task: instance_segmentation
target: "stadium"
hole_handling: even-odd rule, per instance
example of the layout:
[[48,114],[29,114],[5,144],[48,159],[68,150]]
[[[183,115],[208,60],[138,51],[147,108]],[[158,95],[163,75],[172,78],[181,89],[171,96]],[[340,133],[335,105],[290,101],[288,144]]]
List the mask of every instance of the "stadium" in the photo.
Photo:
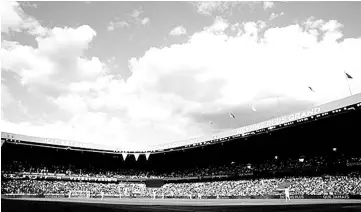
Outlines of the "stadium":
[[1,27],[0,61],[1,71],[1,210],[5,212],[49,212],[192,211],[238,211],[242,212],[263,211],[332,212],[361,211],[361,62],[361,2],[219,1],[174,1],[170,2],[144,1],[0,1]]
[[[2,211],[29,211],[28,200],[32,210],[50,211],[77,210],[91,210],[90,205],[107,210],[117,209],[121,211],[144,211],[173,210],[186,211],[221,210],[236,211],[251,210],[250,206],[265,207],[269,210],[278,210],[282,207],[294,208],[302,206],[304,211],[315,209],[316,205],[323,208],[331,207],[335,211],[349,210],[353,211],[360,210],[361,188],[361,152],[357,145],[361,139],[361,93],[313,108],[251,125],[209,136],[151,148],[141,151],[122,151],[116,148],[103,149],[99,147],[72,141],[33,137],[3,132],[1,136],[2,181],[1,185]],[[290,188],[290,201],[285,203],[284,188]],[[51,206],[45,202],[52,202]]]

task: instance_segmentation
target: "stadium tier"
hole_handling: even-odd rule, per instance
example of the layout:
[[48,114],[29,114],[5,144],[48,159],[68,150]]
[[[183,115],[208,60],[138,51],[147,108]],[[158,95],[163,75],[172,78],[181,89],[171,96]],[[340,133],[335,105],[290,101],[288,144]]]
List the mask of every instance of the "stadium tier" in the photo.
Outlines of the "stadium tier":
[[293,198],[302,198],[308,195],[345,198],[361,195],[361,152],[358,147],[361,139],[361,94],[308,110],[313,112],[299,112],[298,118],[283,124],[282,117],[278,119],[280,123],[270,126],[266,123],[277,123],[273,121],[264,123],[265,128],[255,127],[247,127],[235,130],[243,133],[229,136],[234,131],[223,134],[228,136],[216,137],[200,145],[190,145],[146,151],[131,152],[97,148],[90,148],[78,144],[70,145],[41,141],[37,138],[7,133],[2,133],[2,183],[1,190],[3,195],[40,195],[89,198],[94,197],[112,197],[137,196],[163,198],[181,197],[186,198],[213,198],[261,196],[266,197],[277,196],[284,187],[289,187]]

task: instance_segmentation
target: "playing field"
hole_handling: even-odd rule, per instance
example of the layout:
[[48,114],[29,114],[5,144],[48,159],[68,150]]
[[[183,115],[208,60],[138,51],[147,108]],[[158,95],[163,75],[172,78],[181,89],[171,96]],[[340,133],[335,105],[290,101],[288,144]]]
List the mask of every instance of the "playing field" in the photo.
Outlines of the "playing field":
[[17,211],[21,212],[34,211],[38,212],[49,211],[76,211],[93,212],[134,211],[210,211],[242,211],[246,212],[259,211],[298,211],[296,212],[331,211],[335,212],[338,211],[361,211],[361,200],[349,200],[321,199],[313,200],[305,199],[299,200],[295,199],[288,202],[278,199],[206,199],[202,200],[196,199],[158,199],[154,200],[150,199],[106,199],[102,200],[98,199],[71,199],[61,198],[57,199],[39,198],[26,198],[16,199],[2,198],[1,205],[2,211]]

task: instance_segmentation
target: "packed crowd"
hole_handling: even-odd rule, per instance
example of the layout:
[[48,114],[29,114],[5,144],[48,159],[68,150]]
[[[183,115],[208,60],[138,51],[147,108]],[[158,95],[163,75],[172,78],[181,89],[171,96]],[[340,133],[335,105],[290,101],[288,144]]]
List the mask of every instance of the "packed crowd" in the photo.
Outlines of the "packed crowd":
[[306,160],[298,159],[297,160],[288,158],[285,160],[279,160],[275,159],[273,160],[269,160],[264,163],[261,163],[255,166],[256,169],[260,171],[266,171],[264,170],[273,171],[278,171],[286,169],[300,169],[313,167],[313,168],[317,169],[325,165],[325,164],[327,160],[323,157],[313,157]]
[[[231,181],[196,183],[168,184],[159,189],[159,193],[163,193],[167,196],[175,195],[176,196],[187,196],[191,194],[194,196],[198,194],[205,196],[257,196],[274,195],[279,194],[277,189],[281,184],[289,183],[290,187],[291,193],[295,195],[324,195],[331,194],[335,195],[352,194],[361,194],[360,189],[361,177],[341,176],[337,177],[333,177],[325,181],[321,177],[303,178],[292,178],[269,179],[253,180]],[[148,192],[147,195],[151,195]]]
[[29,180],[13,180],[9,181],[2,181],[2,194],[67,194],[71,191],[89,191],[94,194],[98,194],[102,192],[112,195],[118,195],[119,193],[117,184],[109,183],[110,184],[98,183],[78,182],[56,181],[51,181]]
[[104,177],[127,178],[132,178],[136,179],[143,178],[156,178],[179,177],[213,176],[214,175],[228,175],[248,173],[253,171],[244,164],[232,165],[223,165],[217,166],[211,165],[207,167],[197,167],[190,169],[182,169],[167,171],[146,170],[132,169],[125,169],[119,168],[111,170],[105,170],[107,169],[88,167],[90,168],[78,168],[72,165],[66,166],[59,166],[54,165],[50,166],[46,166],[42,164],[34,167],[24,162],[14,161],[9,164],[5,164],[3,167],[2,173],[13,173],[24,172],[44,174],[49,173],[60,174],[64,174],[77,176],[94,177]]
[[98,195],[103,192],[106,196],[129,196],[130,193],[148,197],[158,196],[175,197],[203,196],[257,196],[274,195],[279,194],[278,189],[281,185],[288,184],[290,185],[291,194],[296,195],[335,195],[356,194],[361,195],[361,177],[358,173],[357,175],[339,176],[332,176],[327,178],[315,177],[308,177],[297,178],[293,177],[274,179],[263,179],[232,181],[225,181],[213,182],[165,184],[160,188],[154,189],[145,187],[145,184],[136,184],[126,183],[122,184],[110,183],[78,182],[54,181],[28,180],[12,180],[2,181],[1,190],[2,194],[57,194],[68,195],[70,191],[86,191],[91,193],[91,195]]
[[257,171],[279,171],[287,168],[296,169],[300,169],[310,167],[317,169],[323,166],[326,160],[322,158],[313,158],[301,162],[297,159],[278,160],[276,159],[266,161],[262,163],[254,164],[238,164],[234,163],[219,165],[210,165],[206,167],[197,167],[184,169],[164,170],[151,170],[125,169],[120,167],[115,169],[109,169],[90,167],[76,167],[72,165],[57,165],[47,166],[43,164],[31,165],[24,161],[13,161],[8,164],[3,164],[2,174],[7,173],[19,173],[24,172],[44,174],[50,173],[55,174],[63,174],[75,176],[94,177],[126,178],[138,179],[141,178],[172,178],[170,177],[179,178],[190,177],[209,176],[232,175],[242,175]]

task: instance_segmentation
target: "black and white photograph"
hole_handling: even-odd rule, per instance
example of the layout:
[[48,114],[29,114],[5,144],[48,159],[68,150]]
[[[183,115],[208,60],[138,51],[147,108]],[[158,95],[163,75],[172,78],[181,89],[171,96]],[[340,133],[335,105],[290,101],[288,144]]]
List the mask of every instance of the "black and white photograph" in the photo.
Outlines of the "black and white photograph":
[[361,212],[361,2],[357,1],[24,1],[0,0],[1,40],[0,56],[1,76],[1,212],[114,212],[133,211],[254,212],[258,211],[327,212]]

